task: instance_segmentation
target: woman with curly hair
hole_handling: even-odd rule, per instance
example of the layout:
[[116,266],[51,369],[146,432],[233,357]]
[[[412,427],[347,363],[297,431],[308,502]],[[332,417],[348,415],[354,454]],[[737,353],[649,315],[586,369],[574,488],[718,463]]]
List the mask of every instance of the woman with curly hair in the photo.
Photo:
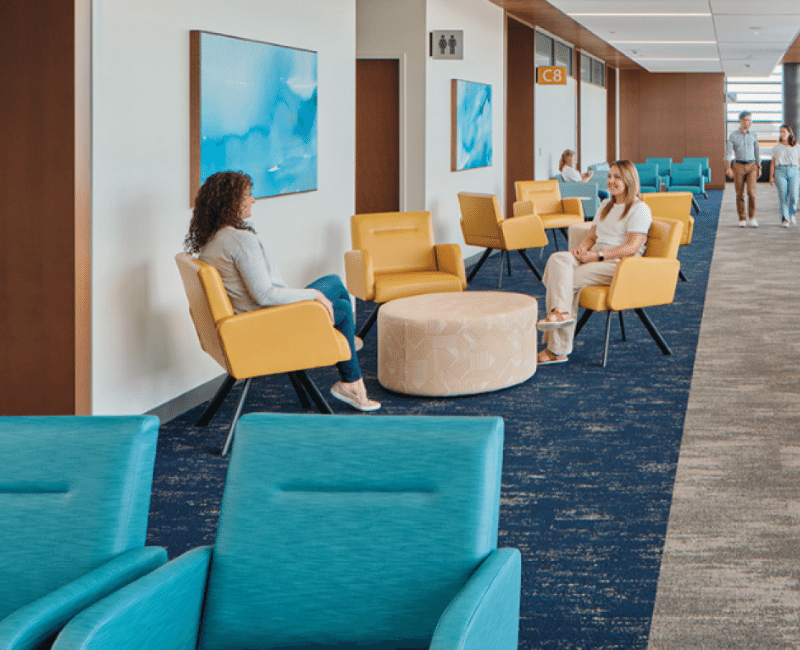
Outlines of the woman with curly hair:
[[255,201],[251,194],[252,179],[244,173],[228,171],[216,173],[206,179],[198,193],[188,234],[185,240],[186,249],[217,269],[236,313],[308,300],[316,300],[325,307],[335,328],[345,336],[351,348],[351,359],[336,364],[341,378],[331,389],[332,396],[360,411],[373,411],[380,408],[380,403],[368,398],[356,352],[356,340],[351,301],[348,292],[337,275],[329,275],[317,280],[304,289],[295,289],[288,287],[257,236],[253,227],[245,222]]

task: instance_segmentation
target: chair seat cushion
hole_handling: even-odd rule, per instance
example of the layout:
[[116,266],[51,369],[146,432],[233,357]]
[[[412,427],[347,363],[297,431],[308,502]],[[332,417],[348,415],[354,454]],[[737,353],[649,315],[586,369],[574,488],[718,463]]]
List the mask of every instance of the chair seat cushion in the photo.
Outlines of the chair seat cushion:
[[607,299],[609,290],[609,286],[594,285],[582,289],[580,297],[579,303],[582,308],[589,309],[593,311],[607,311]]
[[682,191],[686,191],[694,193],[703,193],[699,185],[670,185],[667,191],[674,191],[672,192]]
[[375,279],[375,302],[382,303],[401,298],[423,294],[447,292],[460,292],[462,289],[459,277],[449,273],[437,271],[425,271],[421,272],[408,272],[377,275]]
[[574,223],[579,223],[584,221],[584,219],[581,215],[565,213],[552,213],[548,214],[539,214],[545,229],[561,228],[565,228]]

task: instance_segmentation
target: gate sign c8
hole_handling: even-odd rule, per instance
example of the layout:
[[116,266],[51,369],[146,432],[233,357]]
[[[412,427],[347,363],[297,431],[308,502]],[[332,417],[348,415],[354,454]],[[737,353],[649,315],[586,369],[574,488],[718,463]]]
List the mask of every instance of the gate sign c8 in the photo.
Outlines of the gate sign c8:
[[566,66],[538,66],[538,83],[544,85],[566,85],[567,75]]

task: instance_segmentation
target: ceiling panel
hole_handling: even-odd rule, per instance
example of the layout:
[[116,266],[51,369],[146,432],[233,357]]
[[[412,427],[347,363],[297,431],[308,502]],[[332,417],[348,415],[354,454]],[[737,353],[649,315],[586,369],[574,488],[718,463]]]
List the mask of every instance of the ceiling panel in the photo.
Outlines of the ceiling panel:
[[748,60],[734,60],[726,59],[722,61],[723,72],[728,76],[745,77],[749,76],[766,77],[770,75],[776,66],[776,61],[774,58],[760,59],[755,58]]
[[760,46],[752,43],[719,43],[719,49],[720,55],[723,59],[732,60],[747,60],[757,58],[765,59],[769,58],[775,60],[781,57],[783,53],[783,48],[775,46],[777,44],[764,44]]
[[771,0],[759,2],[755,2],[752,0],[709,0],[709,4],[714,14],[766,15],[773,14],[798,14],[798,4],[797,0]]
[[719,58],[717,44],[712,42],[708,44],[684,43],[652,44],[644,43],[614,43],[615,46],[628,56],[637,61],[643,58],[712,58],[716,60]]
[[[792,17],[786,16],[742,16],[720,15],[714,17],[714,23],[716,28],[717,38],[720,42],[780,43],[784,46],[780,49],[784,52],[794,40],[797,33],[800,20],[800,14]],[[798,1],[798,8],[800,11],[800,1]]]
[[723,72],[723,67],[720,61],[682,61],[678,63],[671,61],[646,61],[641,64],[646,67],[649,72],[662,73],[673,73],[677,72],[686,73],[702,73]]
[[671,17],[576,17],[579,22],[596,34],[613,45],[613,41],[622,40],[716,40],[714,25],[711,16]]

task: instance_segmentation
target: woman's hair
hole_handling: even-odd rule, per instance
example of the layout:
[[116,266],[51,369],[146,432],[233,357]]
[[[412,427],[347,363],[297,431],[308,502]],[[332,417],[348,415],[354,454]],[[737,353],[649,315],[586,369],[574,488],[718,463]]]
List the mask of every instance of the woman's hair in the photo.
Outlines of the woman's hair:
[[[625,200],[625,207],[619,219],[624,218],[635,203],[641,199],[640,190],[640,183],[637,169],[633,163],[628,160],[618,160],[611,165],[611,168],[616,167],[619,172],[626,189]],[[615,205],[615,198],[612,196],[602,209],[599,216],[600,220],[604,219]]]
[[196,254],[222,227],[231,226],[238,229],[256,231],[249,225],[241,218],[241,208],[245,193],[252,187],[252,180],[248,175],[241,172],[226,171],[216,173],[208,177],[198,191],[189,230],[184,243],[186,250]]
[[570,157],[576,153],[572,150],[567,149],[562,153],[559,163],[558,168],[560,172],[563,168],[563,167],[568,165]]
[[788,124],[784,124],[779,128],[783,129],[784,128],[788,131],[788,135],[787,142],[788,146],[793,147],[797,144],[792,128]]

